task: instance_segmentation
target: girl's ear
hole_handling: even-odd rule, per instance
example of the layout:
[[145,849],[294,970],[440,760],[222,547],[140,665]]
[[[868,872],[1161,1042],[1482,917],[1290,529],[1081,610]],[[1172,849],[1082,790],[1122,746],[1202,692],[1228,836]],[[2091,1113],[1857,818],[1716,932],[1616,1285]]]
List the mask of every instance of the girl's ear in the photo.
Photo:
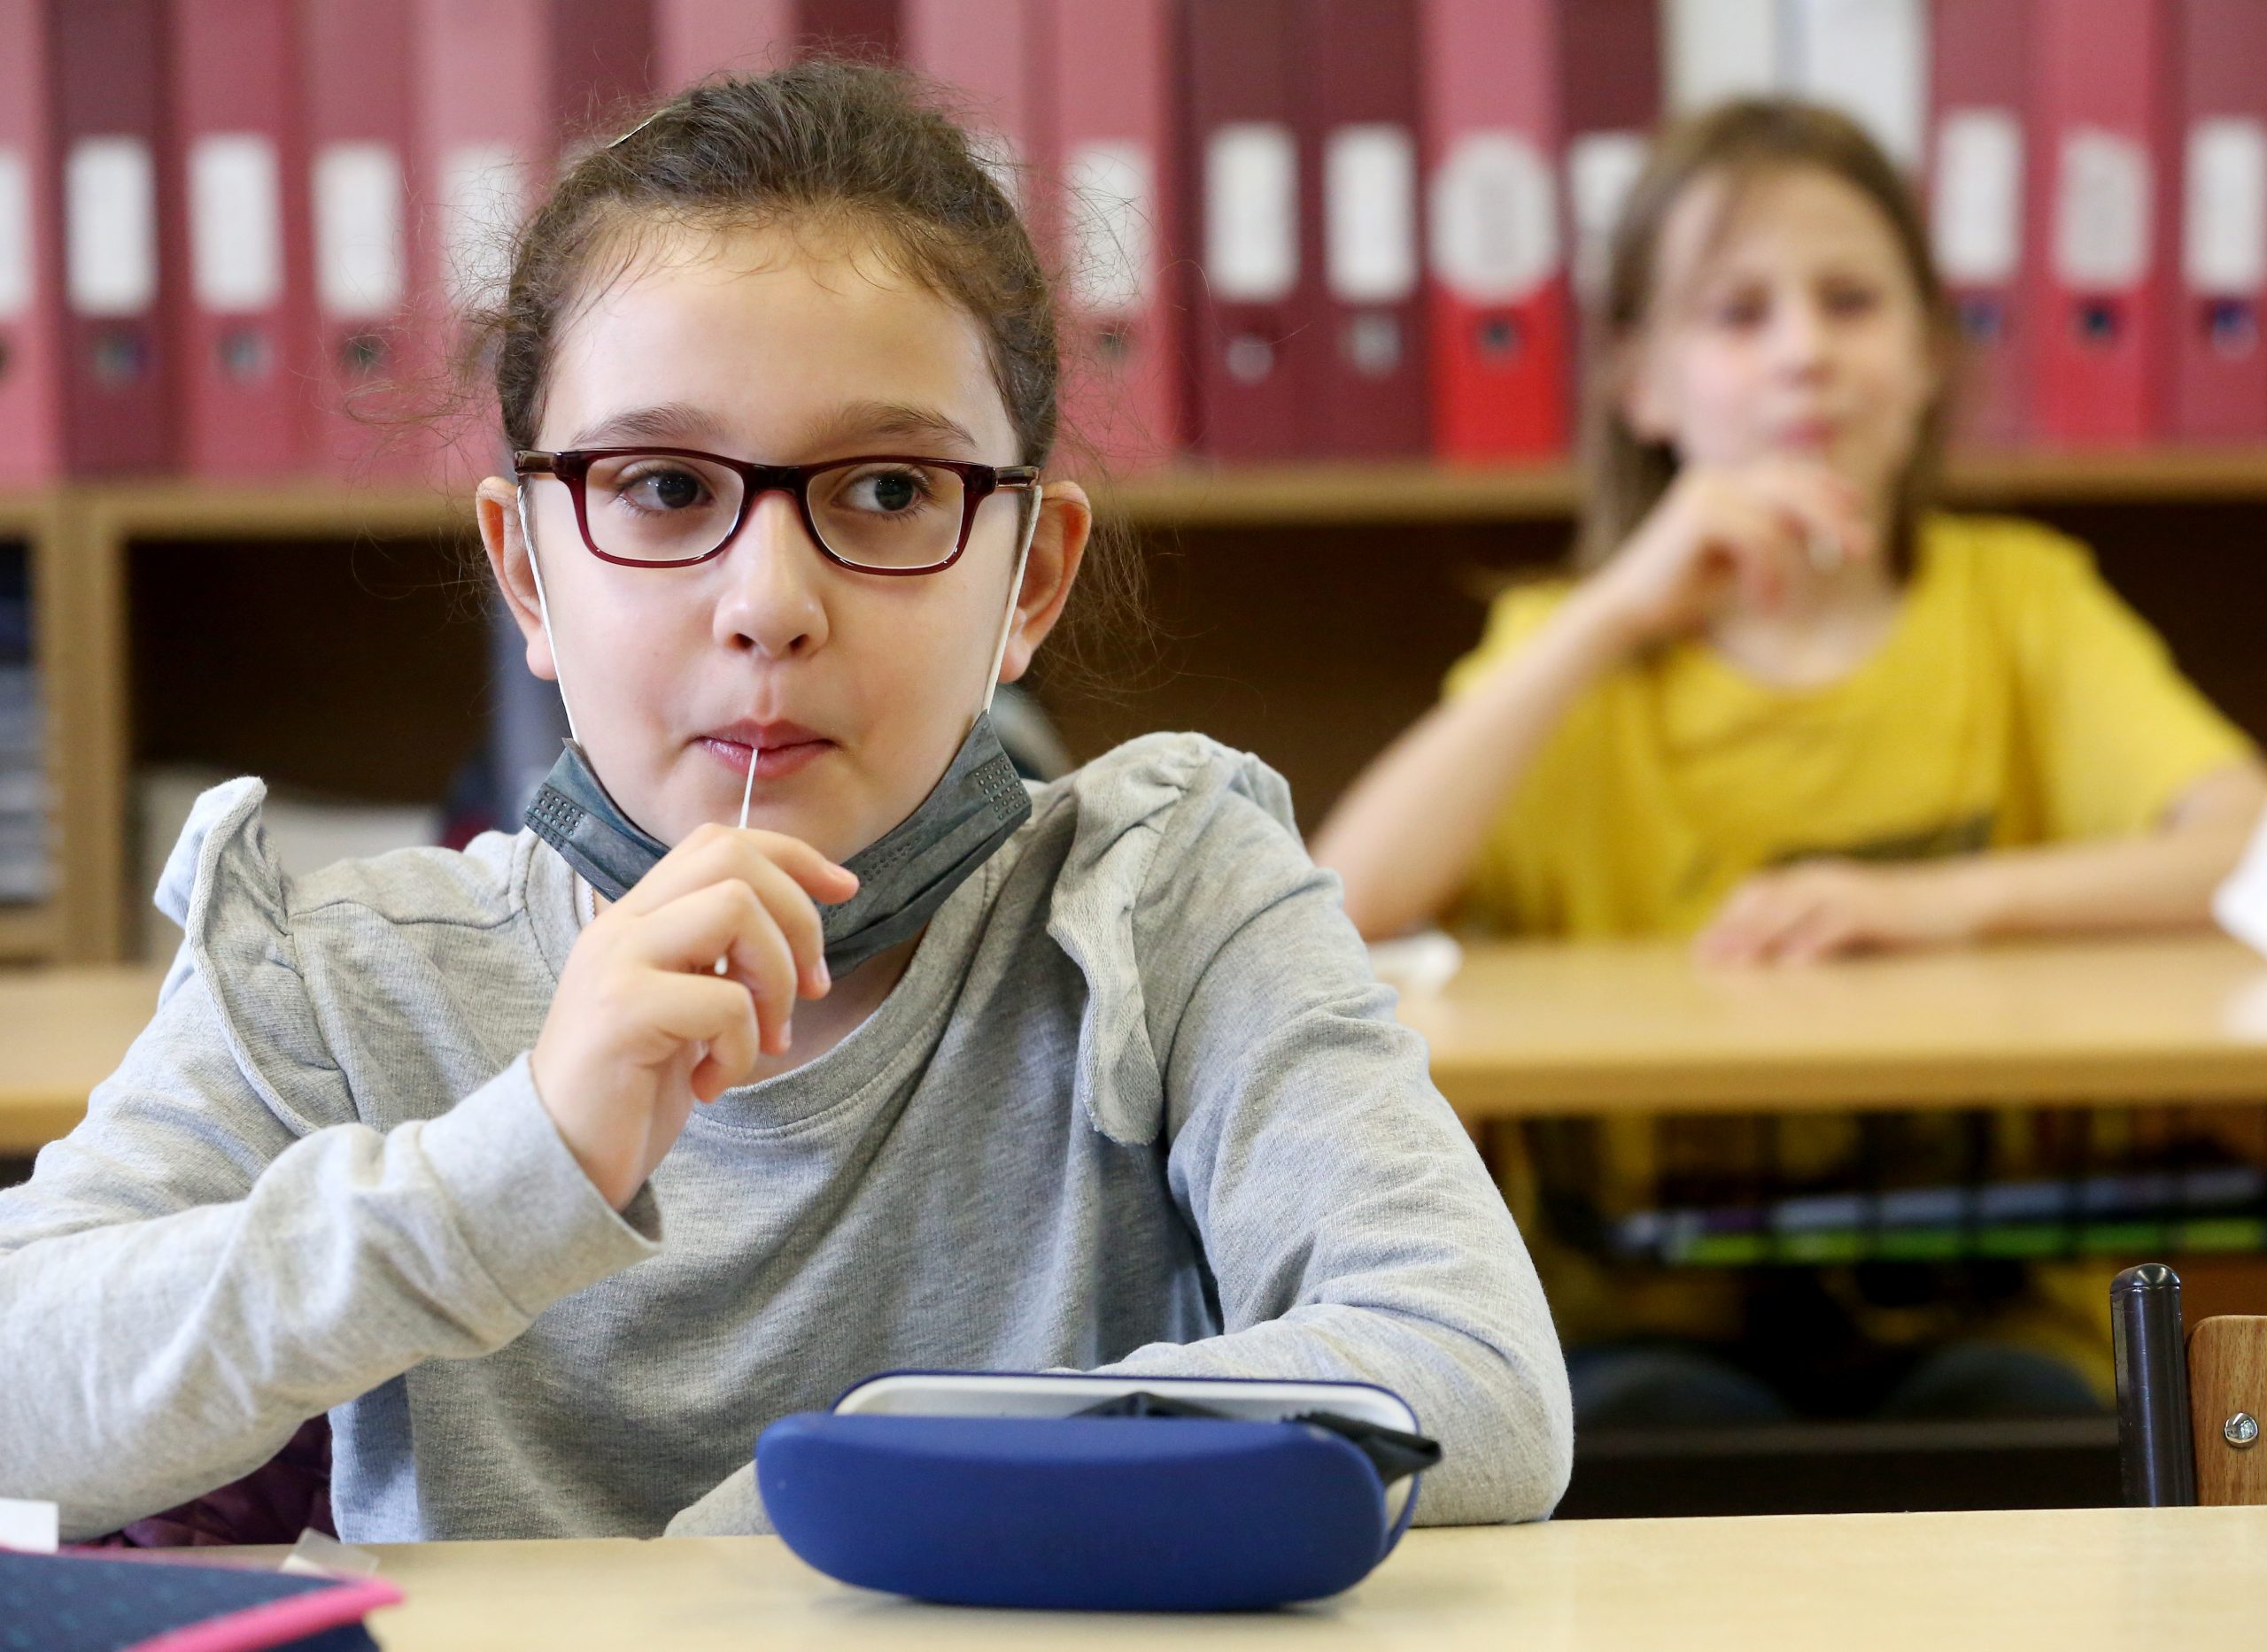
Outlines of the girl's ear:
[[485,555],[506,605],[522,634],[529,669],[538,678],[555,681],[557,676],[528,547],[522,536],[516,488],[507,480],[492,476],[481,482],[476,493],[476,510]]
[[1002,662],[1000,679],[1003,683],[1017,681],[1026,672],[1038,648],[1059,620],[1079,567],[1092,527],[1092,503],[1076,482],[1050,480],[1046,482],[1011,627]]

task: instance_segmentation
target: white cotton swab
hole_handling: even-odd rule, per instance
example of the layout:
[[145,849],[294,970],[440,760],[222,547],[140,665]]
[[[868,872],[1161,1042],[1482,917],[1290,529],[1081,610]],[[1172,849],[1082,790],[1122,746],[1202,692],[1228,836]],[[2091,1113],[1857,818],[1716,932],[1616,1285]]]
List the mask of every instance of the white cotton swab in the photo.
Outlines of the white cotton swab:
[[[747,828],[752,796],[753,782],[760,751],[752,742],[749,748],[749,759],[739,811],[738,825],[743,831]],[[721,977],[727,973],[729,959],[728,955],[719,957],[714,968],[714,973]]]

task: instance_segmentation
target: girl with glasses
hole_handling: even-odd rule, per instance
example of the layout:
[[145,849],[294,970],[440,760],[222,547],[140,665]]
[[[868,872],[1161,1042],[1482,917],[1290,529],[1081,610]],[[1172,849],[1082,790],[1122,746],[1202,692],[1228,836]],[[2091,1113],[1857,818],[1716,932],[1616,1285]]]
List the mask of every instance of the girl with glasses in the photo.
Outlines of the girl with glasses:
[[243,1476],[318,1412],[332,1417],[338,1531],[375,1540],[760,1530],[749,1448],[766,1424],[893,1367],[1367,1379],[1398,1391],[1446,1448],[1420,1517],[1486,1522],[1547,1514],[1570,1467],[1566,1378],[1546,1308],[1516,1230],[1293,827],[1282,782],[1253,760],[1188,735],[1141,739],[1035,792],[1004,773],[985,707],[1056,628],[1090,553],[1087,498],[1054,468],[1057,364],[1049,293],[1023,225],[961,130],[887,71],[823,64],[700,87],[569,170],[527,228],[491,330],[496,393],[515,470],[478,488],[482,539],[536,674],[560,683],[576,737],[520,832],[283,879],[263,847],[256,781],[208,793],[173,859],[162,894],[188,935],[154,1023],[27,1186],[0,1195],[0,1494],[58,1500],[69,1533],[97,1532]]

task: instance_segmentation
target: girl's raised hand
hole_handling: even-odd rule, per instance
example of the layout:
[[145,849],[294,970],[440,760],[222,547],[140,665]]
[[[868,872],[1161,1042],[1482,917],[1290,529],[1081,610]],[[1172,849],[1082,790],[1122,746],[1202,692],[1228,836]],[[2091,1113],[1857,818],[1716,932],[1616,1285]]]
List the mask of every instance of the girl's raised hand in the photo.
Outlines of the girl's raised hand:
[[748,1076],[762,1054],[786,1052],[794,1000],[824,997],[830,989],[817,903],[847,900],[857,889],[856,876],[796,838],[709,824],[700,826],[583,931],[569,956],[531,1059],[533,1080],[545,1109],[592,1183],[616,1209],[624,1207],[672,1146],[695,1100],[708,1102]]
[[1876,537],[1857,489],[1822,461],[1775,456],[1737,466],[1688,466],[1624,547],[1585,587],[1584,599],[1624,647],[1635,648],[1691,632],[1737,596],[1760,610],[1776,606],[1793,580],[1830,567],[1875,555]]

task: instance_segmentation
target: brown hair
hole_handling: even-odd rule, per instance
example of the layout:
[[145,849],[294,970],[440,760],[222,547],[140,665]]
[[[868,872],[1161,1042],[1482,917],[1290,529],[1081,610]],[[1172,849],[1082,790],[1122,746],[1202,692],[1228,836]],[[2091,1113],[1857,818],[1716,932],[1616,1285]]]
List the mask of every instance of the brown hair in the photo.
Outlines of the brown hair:
[[[631,266],[643,232],[664,224],[718,230],[766,223],[856,235],[895,268],[965,312],[984,331],[991,368],[1019,448],[1015,462],[1044,466],[1057,448],[1060,365],[1052,284],[1016,208],[937,89],[902,70],[824,57],[758,76],[715,78],[671,97],[613,142],[591,150],[568,167],[515,240],[507,282],[495,307],[470,317],[469,341],[491,372],[505,437],[516,448],[533,447],[559,331],[577,303]],[[1138,554],[1123,535],[1097,524],[1081,576],[1080,629],[1102,621],[1140,623]]]
[[[1886,219],[1919,297],[1931,336],[1950,360],[1958,337],[1949,298],[1935,266],[1922,209],[1892,162],[1855,121],[1836,111],[1795,100],[1764,98],[1729,102],[1671,127],[1659,137],[1627,198],[1612,236],[1603,281],[1593,297],[1582,437],[1588,487],[1575,556],[1578,568],[1593,569],[1615,553],[1660,500],[1677,472],[1676,456],[1666,444],[1645,441],[1630,428],[1620,407],[1629,350],[1647,322],[1658,295],[1660,244],[1668,217],[1696,184],[1719,179],[1729,184],[1725,213],[1736,211],[1741,191],[1770,176],[1802,167],[1824,171],[1865,195]],[[1905,474],[1899,481],[1889,543],[1892,564],[1901,576],[1910,572],[1916,524],[1935,497],[1949,416],[1948,383],[1926,410]]]

